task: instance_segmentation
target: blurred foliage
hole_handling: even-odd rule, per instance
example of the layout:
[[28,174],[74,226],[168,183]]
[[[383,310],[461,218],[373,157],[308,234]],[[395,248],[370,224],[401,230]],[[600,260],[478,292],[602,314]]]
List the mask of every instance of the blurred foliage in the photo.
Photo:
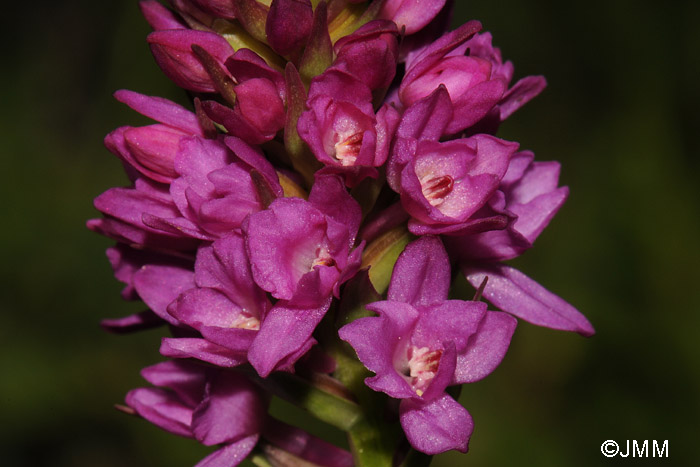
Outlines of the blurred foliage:
[[[439,455],[433,465],[503,465],[576,466],[616,464],[624,460],[603,458],[599,447],[604,440],[669,440],[669,465],[691,465],[698,427],[700,296],[697,290],[700,229],[697,145],[691,139],[700,127],[700,61],[700,2],[602,2],[571,3],[549,0],[458,2],[455,24],[479,18],[507,59],[515,62],[516,78],[538,73],[548,77],[548,90],[508,120],[499,135],[536,152],[538,160],[561,160],[563,183],[571,187],[571,198],[533,249],[514,264],[583,311],[599,331],[590,340],[521,323],[503,364],[486,380],[464,387],[461,399],[476,421],[469,455]],[[97,215],[90,200],[109,187],[126,183],[119,162],[102,147],[101,138],[118,125],[145,123],[145,119],[110,98],[114,90],[126,88],[183,102],[185,96],[157,70],[144,40],[148,30],[134,2],[71,0],[62,2],[15,2],[5,7],[0,30],[4,44],[0,135],[3,143],[2,244],[3,323],[0,327],[0,402],[3,466],[191,466],[210,450],[188,440],[181,440],[111,408],[131,388],[143,384],[137,370],[158,361],[159,331],[119,337],[101,331],[98,320],[140,310],[139,304],[122,302],[103,251],[112,243],[84,229],[84,220]],[[274,409],[289,419],[304,416],[280,405]],[[635,465],[661,461],[635,458]]]

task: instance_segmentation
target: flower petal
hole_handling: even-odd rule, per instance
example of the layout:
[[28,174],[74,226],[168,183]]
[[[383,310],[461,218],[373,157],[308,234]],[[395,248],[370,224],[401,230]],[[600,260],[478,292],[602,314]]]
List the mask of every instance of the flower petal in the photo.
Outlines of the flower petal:
[[457,356],[457,363],[452,384],[472,383],[486,377],[499,365],[508,349],[518,321],[507,313],[488,311],[479,325],[478,331],[471,337],[466,350]]
[[192,409],[183,404],[175,393],[157,388],[137,388],[128,392],[125,399],[128,406],[132,408],[142,417],[162,429],[171,433],[186,437],[192,437],[192,433],[190,427],[192,416]]
[[332,296],[328,296],[326,300],[317,307],[309,308],[297,308],[291,302],[280,301],[270,310],[262,324],[260,329],[251,346],[248,355],[249,361],[262,377],[267,377],[285,357],[295,352],[307,342],[316,327],[330,306]]
[[584,336],[592,336],[595,332],[594,328],[586,318],[570,304],[547,290],[529,277],[513,268],[504,265],[483,263],[477,264],[462,265],[462,269],[468,281],[475,287],[479,287],[484,278],[488,276],[488,281],[483,293],[484,297],[502,310],[534,324],[559,330],[574,331]]
[[418,451],[431,455],[437,454],[453,449],[463,452],[467,452],[469,439],[473,430],[473,422],[471,416],[465,408],[445,393],[443,396],[426,403],[409,399],[402,400],[399,408],[401,425],[411,445]]
[[251,435],[259,433],[262,428],[267,410],[267,401],[260,390],[242,374],[229,371],[219,371],[209,379],[205,398],[202,402],[194,411],[192,421],[192,430],[197,440],[206,446],[230,442]]
[[224,367],[234,367],[247,362],[245,354],[233,351],[224,347],[199,338],[163,338],[159,351],[164,356],[174,358],[193,358],[219,366]]
[[388,300],[404,302],[414,305],[428,305],[440,303],[447,299],[451,278],[451,271],[449,259],[440,238],[427,236],[419,239],[407,245],[404,251],[399,257],[394,268],[388,294]]
[[133,275],[134,286],[138,294],[149,307],[159,316],[170,323],[179,326],[179,322],[167,313],[167,308],[170,303],[177,299],[182,292],[195,287],[193,271],[188,270],[173,266],[149,265],[145,265]]
[[254,434],[227,445],[216,451],[197,463],[195,467],[233,467],[238,465],[248,456],[255,446],[259,438],[259,434]]

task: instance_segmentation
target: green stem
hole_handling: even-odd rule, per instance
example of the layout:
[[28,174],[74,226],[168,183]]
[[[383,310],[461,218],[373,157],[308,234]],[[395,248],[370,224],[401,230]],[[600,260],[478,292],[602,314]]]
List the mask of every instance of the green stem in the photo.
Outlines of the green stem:
[[316,418],[345,431],[350,430],[362,416],[360,407],[351,401],[318,388],[300,377],[292,374],[280,372],[271,374],[266,378],[261,378],[255,372],[251,372],[247,375],[259,385],[274,395],[291,403],[307,411]]

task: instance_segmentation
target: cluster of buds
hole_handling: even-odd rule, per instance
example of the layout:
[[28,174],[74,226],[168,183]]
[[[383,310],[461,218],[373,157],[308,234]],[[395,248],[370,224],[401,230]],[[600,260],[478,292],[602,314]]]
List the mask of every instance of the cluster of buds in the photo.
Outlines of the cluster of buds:
[[[494,136],[499,124],[545,88],[543,77],[526,77],[512,84],[513,71],[476,20],[447,32],[453,2],[444,0],[170,0],[170,8],[154,0],[143,0],[139,6],[154,31],[146,39],[159,66],[170,79],[189,93],[191,108],[122,89],[114,97],[157,123],[143,127],[121,127],[106,136],[106,147],[122,160],[132,185],[108,190],[94,200],[104,217],[88,221],[89,228],[118,242],[106,252],[126,299],[142,300],[149,309],[131,316],[103,321],[104,328],[121,333],[167,324],[173,337],[163,337],[159,351],[167,360],[143,370],[143,377],[154,386],[129,391],[124,409],[164,429],[219,448],[198,465],[231,466],[252,455],[277,465],[389,465],[403,462],[415,451],[430,455],[452,450],[466,452],[473,425],[469,413],[455,399],[459,386],[485,378],[503,360],[519,318],[541,326],[591,335],[594,328],[576,309],[522,273],[502,263],[527,251],[567,198],[568,188],[558,186],[559,163],[534,161],[533,153]],[[350,453],[269,416],[270,397],[283,397],[349,433]],[[451,282],[460,272],[476,290],[474,300],[449,300]]]

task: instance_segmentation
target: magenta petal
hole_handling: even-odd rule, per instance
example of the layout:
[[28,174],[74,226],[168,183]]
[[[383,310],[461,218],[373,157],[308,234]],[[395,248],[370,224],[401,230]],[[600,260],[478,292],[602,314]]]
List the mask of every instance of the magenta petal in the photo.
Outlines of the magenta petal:
[[204,400],[194,411],[192,419],[192,430],[197,440],[206,446],[230,442],[257,433],[261,431],[267,409],[267,402],[261,391],[242,374],[229,371],[219,371],[209,379]]
[[443,302],[447,298],[451,279],[451,271],[449,259],[440,238],[427,236],[418,239],[408,245],[398,259],[394,268],[388,293],[389,300],[409,303],[413,305],[429,305]]
[[399,29],[405,28],[405,35],[413,34],[427,25],[438,14],[445,4],[445,0],[431,0],[427,1],[417,0],[387,0],[382,6],[379,14],[379,18],[390,19],[396,23]]
[[476,334],[472,335],[465,351],[457,356],[457,364],[454,374],[454,378],[451,384],[471,383],[479,380],[490,374],[500,363],[509,347],[511,339],[517,324],[517,320],[507,313],[487,311]]
[[202,325],[222,327],[228,327],[232,326],[242,310],[233,303],[223,294],[215,290],[208,288],[194,288],[182,294],[177,303],[177,307],[172,312],[175,317],[180,321],[198,330]]
[[375,20],[366,24],[350,35],[343,37],[336,42],[334,46],[337,56],[332,68],[341,70],[355,77],[373,90],[388,88],[395,75],[398,56],[398,45],[397,38],[399,31],[394,23],[390,21]]
[[482,302],[457,300],[446,300],[440,304],[423,310],[417,323],[410,342],[417,347],[429,347],[435,342],[453,341],[459,354],[464,352],[468,344],[468,340],[478,329],[482,320],[486,313],[486,304]]
[[441,85],[426,97],[419,100],[406,109],[397,130],[397,136],[404,138],[409,138],[433,140],[437,141],[441,136],[453,118],[453,107],[448,93],[445,87]]
[[199,338],[163,338],[159,351],[164,356],[174,358],[193,358],[219,366],[224,367],[235,367],[247,362],[245,354],[233,351],[224,347]]
[[240,464],[250,453],[258,442],[259,434],[254,434],[227,445],[217,450],[199,462],[195,467],[234,467]]
[[546,86],[546,81],[544,77],[540,76],[530,76],[520,80],[509,90],[504,95],[499,105],[501,121],[505,120],[517,110],[533,98],[537,96]]
[[160,97],[148,96],[129,90],[119,90],[114,93],[114,97],[134,110],[154,120],[193,135],[204,136],[203,132],[194,113],[183,107],[171,101]]
[[184,23],[172,12],[156,0],[143,0],[139,2],[139,6],[144,17],[154,30],[179,29],[185,29],[186,27]]
[[450,134],[455,134],[473,125],[486,116],[503,95],[508,85],[504,81],[497,79],[493,79],[481,83],[475,86],[459,98],[455,98],[454,107],[454,114],[456,117],[450,123],[444,132]]
[[121,318],[111,319],[105,319],[100,322],[101,327],[107,331],[120,334],[125,333],[148,329],[160,326],[166,323],[162,319],[150,310],[144,310],[144,311]]
[[[272,81],[262,78],[254,78],[245,81],[235,86],[236,100],[236,107],[242,116],[251,125],[265,137],[265,141],[272,139],[275,135],[285,124],[285,113],[284,104],[279,96],[278,89]],[[257,140],[251,143],[259,143]]]
[[167,313],[167,306],[176,299],[184,291],[195,287],[194,278],[194,274],[192,271],[173,266],[145,265],[139,271],[134,274],[133,279],[135,288],[139,295],[143,300],[156,314],[170,323],[176,325],[180,323]]
[[212,342],[232,350],[245,353],[250,345],[256,333],[254,330],[239,328],[249,322],[253,323],[260,318],[243,315],[243,310],[221,293],[215,290],[207,288],[194,288],[181,295],[175,307],[171,307],[170,312],[179,322],[186,324],[201,332],[203,336]]
[[465,43],[477,33],[481,28],[481,23],[473,20],[466,23],[454,30],[446,33],[431,44],[412,56],[407,62],[406,74],[402,84],[405,85],[411,82],[431,69],[448,55],[454,55],[459,52],[464,53],[467,47]]
[[446,239],[445,243],[450,251],[458,258],[466,258],[470,260],[499,261],[510,259],[518,256],[531,247],[533,245],[526,238],[511,228],[495,230],[460,237],[451,237]]
[[111,247],[106,250],[106,255],[114,272],[115,278],[124,283],[125,287],[121,292],[121,296],[126,300],[135,300],[139,297],[134,289],[132,278],[134,273],[144,264],[148,262],[150,255],[146,255],[143,251],[136,250],[123,244],[118,244],[114,247]]
[[171,433],[186,437],[192,437],[190,426],[192,418],[192,409],[183,404],[175,393],[157,388],[137,388],[128,392],[125,399],[127,405],[132,408],[142,417],[157,426]]
[[203,398],[206,381],[205,377],[206,369],[204,366],[188,361],[169,360],[144,368],[141,372],[142,377],[147,381],[155,386],[171,389],[176,393],[181,400],[192,407],[196,407]]
[[265,134],[249,122],[241,113],[239,108],[232,109],[215,101],[203,101],[202,107],[206,113],[213,121],[222,125],[233,135],[242,139],[251,144],[261,144],[272,139],[274,135]]
[[199,287],[213,289],[227,296],[230,301],[247,311],[251,315],[261,319],[270,306],[267,296],[253,281],[252,276],[243,238],[237,234],[231,234],[218,240],[210,247],[203,247],[199,249],[195,266],[195,281]]
[[[130,127],[118,129],[124,142],[119,141],[118,154],[140,172],[146,175],[153,180],[164,183],[170,183],[177,175],[173,167],[173,162],[178,149],[180,138],[188,135],[182,132],[163,125],[156,124],[144,127]],[[104,139],[107,147],[113,146],[112,141],[116,141],[119,136],[115,134],[114,139]]]
[[279,178],[273,166],[267,159],[265,155],[258,146],[252,146],[240,139],[235,137],[224,137],[224,142],[234,153],[239,159],[252,168],[261,173],[277,197],[283,197],[283,191],[279,183]]
[[543,194],[537,197],[526,204],[509,206],[509,209],[518,216],[512,228],[517,232],[522,235],[531,243],[535,240],[548,224],[566,200],[568,196],[569,191],[567,187],[561,187],[551,192]]
[[445,393],[443,396],[426,403],[409,399],[402,400],[399,408],[401,425],[411,445],[417,450],[426,454],[433,455],[454,449],[463,452],[467,452],[469,439],[473,430],[473,422],[471,416],[465,408]]
[[147,232],[157,232],[145,225],[142,219],[145,213],[164,218],[176,218],[179,214],[174,204],[166,196],[159,193],[147,193],[136,188],[112,188],[98,196],[94,201],[95,207],[103,213]]
[[333,175],[316,175],[314,184],[309,195],[309,201],[324,214],[334,220],[344,225],[350,233],[349,246],[352,247],[362,218],[362,211],[359,205],[346,189],[341,177]]
[[504,265],[483,263],[476,265],[463,265],[462,269],[468,281],[475,287],[479,287],[484,278],[488,276],[488,281],[483,294],[489,301],[502,310],[534,324],[555,329],[577,332],[584,336],[590,336],[594,334],[595,330],[588,320],[577,310],[564,300],[548,291],[539,284],[520,272],[510,267]]
[[296,308],[284,301],[278,302],[268,313],[248,353],[249,361],[262,377],[266,377],[287,356],[295,352],[307,342],[316,327],[330,306],[332,297],[328,296],[326,300],[317,307],[313,308]]

